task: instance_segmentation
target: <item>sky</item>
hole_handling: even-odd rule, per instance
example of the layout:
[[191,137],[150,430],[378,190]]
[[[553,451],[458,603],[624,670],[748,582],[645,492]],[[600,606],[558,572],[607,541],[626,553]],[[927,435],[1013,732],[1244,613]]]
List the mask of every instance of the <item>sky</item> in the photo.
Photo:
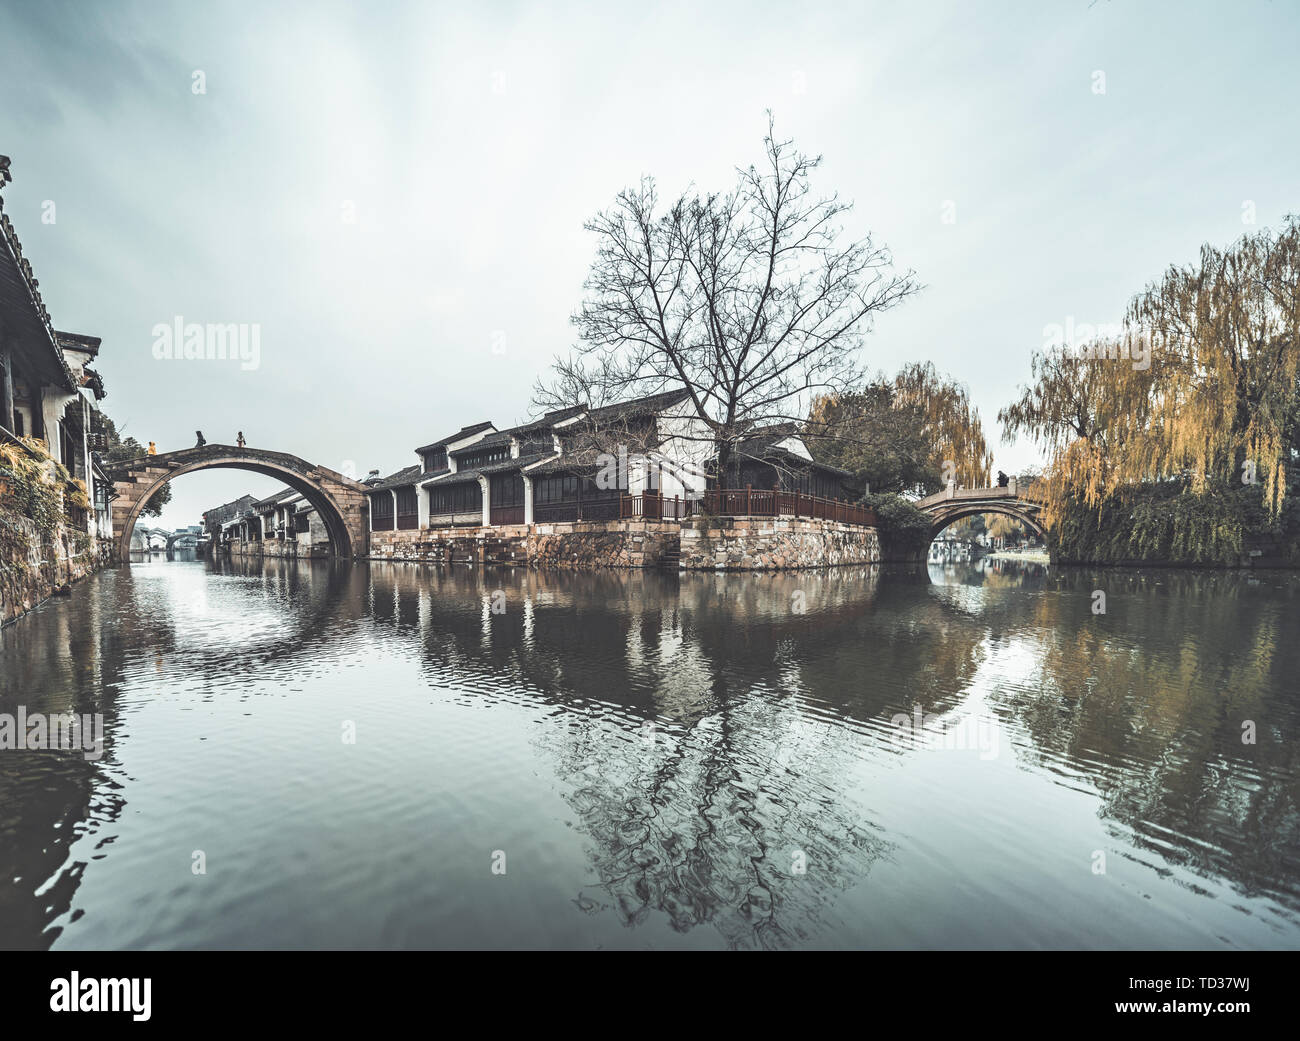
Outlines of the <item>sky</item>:
[[[1118,323],[1129,299],[1171,265],[1192,263],[1202,242],[1224,244],[1300,210],[1299,3],[1168,3],[1098,0],[1011,3],[585,4],[19,2],[0,0],[0,152],[13,160],[5,202],[57,329],[100,336],[106,410],[124,433],[165,450],[236,438],[361,476],[414,463],[413,449],[481,419],[502,426],[528,418],[533,382],[575,342],[571,322],[596,245],[582,223],[645,175],[654,175],[663,194],[730,188],[736,167],[759,161],[770,108],[780,135],[824,159],[813,186],[854,202],[844,234],[870,234],[926,287],[874,323],[862,364],[890,372],[924,359],[968,386],[995,451],[995,466],[1014,472],[1040,459],[1031,444],[1003,444],[995,413],[1014,396],[1053,326]],[[155,326],[183,322],[245,325],[259,335],[258,363],[157,358]],[[204,508],[279,486],[252,473],[213,471],[178,478],[162,526],[197,523]]]

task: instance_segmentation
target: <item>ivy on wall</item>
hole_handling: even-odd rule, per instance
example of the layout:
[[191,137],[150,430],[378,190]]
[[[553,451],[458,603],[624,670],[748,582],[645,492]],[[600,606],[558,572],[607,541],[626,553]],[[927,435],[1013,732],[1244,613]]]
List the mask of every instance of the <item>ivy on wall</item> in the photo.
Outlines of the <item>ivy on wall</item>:
[[21,438],[18,442],[0,445],[0,477],[7,477],[10,490],[0,501],[0,512],[28,518],[34,523],[43,542],[53,542],[64,523],[64,510],[68,507],[90,509],[91,502],[84,482],[71,476],[63,465],[50,456],[44,442],[33,438]]

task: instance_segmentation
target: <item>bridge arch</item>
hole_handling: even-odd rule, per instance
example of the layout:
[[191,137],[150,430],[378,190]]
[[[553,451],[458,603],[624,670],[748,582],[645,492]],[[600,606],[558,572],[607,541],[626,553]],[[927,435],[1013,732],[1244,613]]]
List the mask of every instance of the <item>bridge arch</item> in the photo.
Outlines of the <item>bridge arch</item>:
[[946,528],[955,522],[964,518],[984,514],[1000,514],[1019,521],[1045,541],[1047,536],[1045,530],[1030,511],[1018,508],[1015,505],[1000,504],[963,508],[946,512],[933,522],[930,534],[931,542]]
[[301,494],[316,509],[325,524],[335,559],[350,559],[367,553],[368,526],[364,486],[340,473],[284,453],[222,445],[204,446],[110,464],[104,468],[114,482],[115,497],[112,504],[112,524],[119,562],[129,561],[131,535],[145,505],[156,491],[183,474],[212,469],[238,469],[273,477]]
[[1019,495],[1014,484],[1006,487],[971,489],[947,489],[918,501],[916,505],[932,518],[930,541],[934,540],[944,529],[956,521],[971,516],[991,513],[1005,515],[1020,522],[1048,543],[1047,533],[1038,518],[1041,508],[1040,504]]

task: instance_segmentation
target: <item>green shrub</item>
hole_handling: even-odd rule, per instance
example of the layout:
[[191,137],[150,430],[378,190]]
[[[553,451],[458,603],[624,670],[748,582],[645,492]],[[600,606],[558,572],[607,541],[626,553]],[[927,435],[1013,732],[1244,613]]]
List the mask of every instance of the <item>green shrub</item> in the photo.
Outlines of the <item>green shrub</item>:
[[931,540],[932,518],[908,499],[893,493],[881,493],[864,496],[861,503],[872,508],[877,516],[877,528],[885,555],[891,557],[920,553],[924,553]]

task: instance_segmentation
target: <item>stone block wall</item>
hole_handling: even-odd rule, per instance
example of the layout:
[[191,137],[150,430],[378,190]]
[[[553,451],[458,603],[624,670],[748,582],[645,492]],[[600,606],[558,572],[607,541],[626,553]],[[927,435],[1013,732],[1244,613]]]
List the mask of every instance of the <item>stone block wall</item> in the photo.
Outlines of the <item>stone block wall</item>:
[[682,521],[679,565],[682,570],[785,570],[880,563],[881,557],[879,536],[875,528],[843,524],[827,520],[759,517],[697,517]]
[[674,522],[640,521],[608,521],[604,522],[573,522],[491,527],[473,527],[407,531],[375,531],[370,534],[370,559],[381,560],[518,565],[544,570],[609,568],[651,568],[660,566],[665,554],[676,553],[679,526]]
[[316,559],[330,557],[331,547],[326,534],[323,541],[312,542],[301,536],[296,540],[267,539],[263,540],[234,540],[229,545],[231,558],[249,559],[278,558]]
[[546,570],[667,567],[673,570],[790,570],[880,563],[880,543],[876,529],[811,519],[735,518],[695,518],[679,525],[677,521],[621,521],[553,523],[514,526],[371,532],[370,559],[444,563],[507,564]]
[[91,536],[59,527],[51,538],[43,538],[35,523],[27,518],[0,508],[0,624],[7,624],[34,608],[53,594],[68,591],[71,585],[87,577],[102,566],[107,547],[100,544]]
[[475,526],[417,530],[375,531],[370,533],[370,559],[409,561],[432,563],[510,563],[527,564],[525,541],[528,530],[526,526],[505,526],[493,528]]
[[607,521],[536,524],[526,541],[530,565],[540,569],[657,568],[676,552],[680,540],[679,525],[674,521]]

